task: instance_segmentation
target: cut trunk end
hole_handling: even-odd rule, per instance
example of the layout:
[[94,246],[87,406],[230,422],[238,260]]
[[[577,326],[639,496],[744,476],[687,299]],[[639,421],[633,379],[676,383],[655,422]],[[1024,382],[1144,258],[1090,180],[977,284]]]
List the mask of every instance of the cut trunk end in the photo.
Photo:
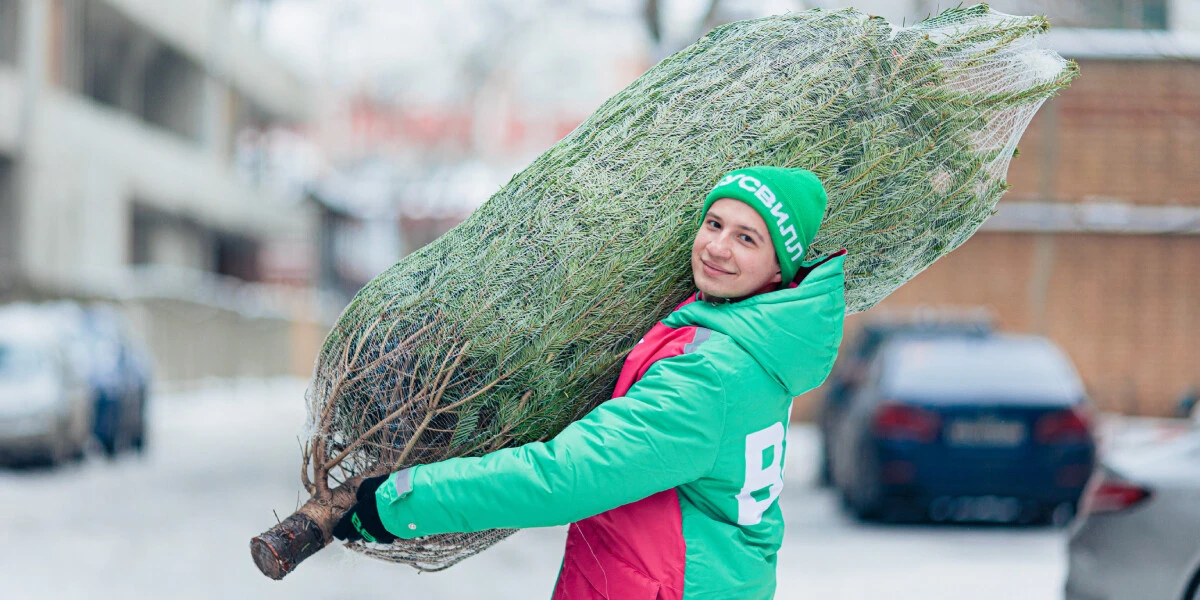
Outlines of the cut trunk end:
[[326,545],[325,535],[317,524],[305,514],[298,512],[259,536],[252,539],[250,543],[252,557],[256,565],[263,574],[275,580],[280,580],[294,569],[299,563],[318,551]]
[[333,502],[320,501],[314,498],[305,503],[300,509],[280,523],[251,540],[250,548],[253,561],[260,571],[269,578],[279,580],[295,569],[298,564],[320,550],[332,541],[332,531],[340,516],[354,504],[354,491],[348,485],[333,490]]

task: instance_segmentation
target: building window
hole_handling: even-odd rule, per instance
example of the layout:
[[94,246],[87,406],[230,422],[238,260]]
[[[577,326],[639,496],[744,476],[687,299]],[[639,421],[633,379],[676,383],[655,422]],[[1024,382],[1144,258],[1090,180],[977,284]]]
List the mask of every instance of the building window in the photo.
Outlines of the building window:
[[1141,17],[1146,29],[1167,29],[1169,25],[1169,11],[1166,0],[1158,1],[1150,1],[1148,0],[1142,3]]
[[55,80],[64,87],[105,105],[131,113],[147,123],[175,133],[190,140],[199,141],[203,114],[205,71],[182,53],[164,42],[108,4],[91,0],[54,3],[52,19],[58,29],[54,38],[57,51],[52,54]]
[[144,77],[141,116],[148,122],[194,140],[199,139],[201,119],[204,97],[203,71],[180,53],[168,47],[160,46],[147,62]]
[[249,237],[229,233],[217,232],[213,234],[214,242],[214,262],[215,270],[218,274],[235,277],[247,281],[257,281],[261,279],[259,264],[259,242]]
[[247,281],[261,281],[260,257],[261,242],[247,235],[222,230],[205,225],[187,217],[147,206],[136,202],[132,211],[129,244],[129,261],[131,265],[156,265],[201,271],[234,277]]
[[212,271],[214,266],[212,258],[213,239],[209,230],[192,219],[182,216],[135,203],[132,212],[132,221],[130,231],[130,263],[134,265],[156,265],[203,271]]

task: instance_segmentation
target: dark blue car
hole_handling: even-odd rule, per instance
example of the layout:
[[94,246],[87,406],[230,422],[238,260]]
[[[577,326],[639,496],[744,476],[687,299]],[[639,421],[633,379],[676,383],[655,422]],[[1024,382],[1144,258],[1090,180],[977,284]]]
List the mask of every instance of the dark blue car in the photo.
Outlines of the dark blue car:
[[993,335],[894,340],[884,346],[870,365],[863,385],[856,390],[829,441],[832,477],[847,507],[861,519],[926,518],[941,521],[1066,522],[1070,517],[1096,462],[1092,410],[1080,379],[1069,359],[1051,341],[1037,336]]
[[816,421],[821,437],[818,471],[818,483],[824,487],[832,484],[828,445],[850,401],[864,381],[867,369],[886,342],[898,338],[923,338],[955,335],[968,336],[991,336],[993,317],[988,311],[981,309],[966,312],[941,310],[934,312],[921,312],[877,317],[864,324],[857,334],[840,353],[825,386],[825,393],[817,409]]

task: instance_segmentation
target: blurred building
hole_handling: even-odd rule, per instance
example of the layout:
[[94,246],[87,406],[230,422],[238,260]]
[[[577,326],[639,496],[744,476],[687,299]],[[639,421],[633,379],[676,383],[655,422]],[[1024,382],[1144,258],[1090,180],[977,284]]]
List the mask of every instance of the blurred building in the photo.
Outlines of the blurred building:
[[1062,345],[1078,366],[1094,398],[1104,409],[1168,416],[1190,388],[1200,383],[1200,169],[1200,22],[1190,21],[1191,30],[1183,29],[1177,12],[1168,13],[1181,29],[1152,31],[1110,29],[1054,28],[1045,44],[1079,63],[1081,74],[1063,94],[1047,102],[1027,129],[1009,171],[1010,190],[1001,202],[999,210],[972,239],[893,294],[880,306],[892,308],[922,304],[990,305],[1002,328],[1046,334]]
[[167,265],[231,276],[252,281],[264,279],[264,248],[279,240],[304,239],[312,230],[312,218],[263,183],[257,138],[272,128],[304,122],[311,114],[308,88],[248,38],[230,26],[228,0],[185,0],[164,4],[147,0],[0,0],[0,216],[0,262],[8,273],[33,288],[69,291],[83,285],[107,285],[121,277],[131,265]]
[[213,375],[270,374],[309,369],[311,353],[294,369],[289,354],[296,317],[287,301],[255,282],[285,282],[305,287],[314,281],[316,215],[287,184],[273,160],[289,146],[287,133],[313,117],[311,89],[231,22],[231,0],[0,0],[0,297],[60,297],[120,301],[133,313],[154,350],[162,373],[170,380]]

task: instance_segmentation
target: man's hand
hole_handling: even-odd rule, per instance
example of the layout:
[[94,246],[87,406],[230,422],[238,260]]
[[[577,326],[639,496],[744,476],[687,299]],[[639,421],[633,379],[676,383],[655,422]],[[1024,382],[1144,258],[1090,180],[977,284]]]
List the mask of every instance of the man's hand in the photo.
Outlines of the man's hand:
[[385,529],[380,519],[376,504],[375,494],[378,487],[387,480],[388,475],[364,479],[361,483],[356,492],[357,503],[344,514],[332,531],[335,538],[351,542],[363,540],[383,544],[390,544],[398,538]]

